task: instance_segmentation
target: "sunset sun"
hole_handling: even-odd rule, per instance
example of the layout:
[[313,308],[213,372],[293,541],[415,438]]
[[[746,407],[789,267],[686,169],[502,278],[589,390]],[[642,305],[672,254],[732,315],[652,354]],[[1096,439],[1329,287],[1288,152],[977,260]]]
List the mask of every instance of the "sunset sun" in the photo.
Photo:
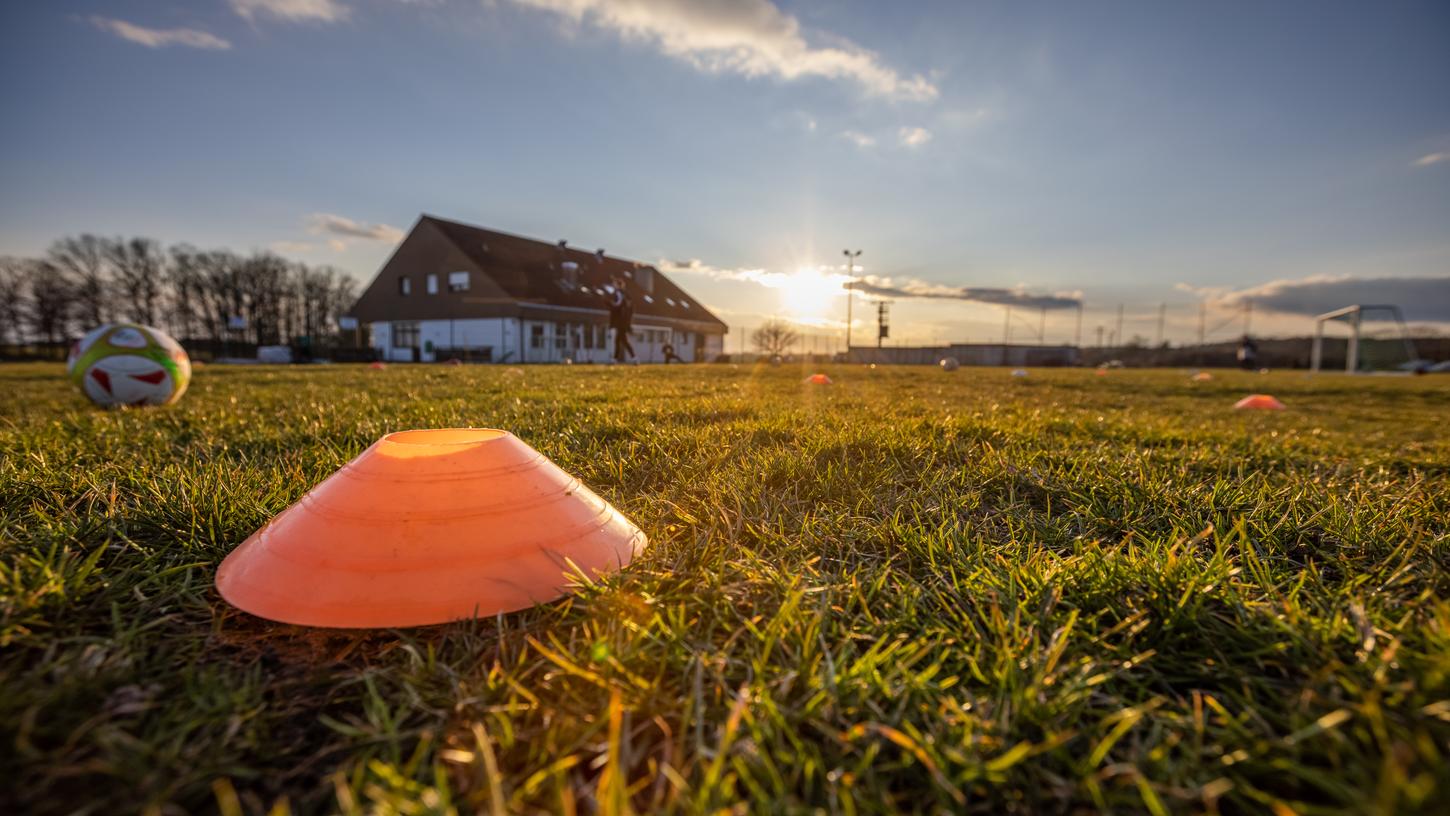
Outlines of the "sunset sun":
[[767,281],[767,285],[778,290],[780,305],[783,311],[796,318],[821,318],[830,315],[839,305],[839,298],[845,294],[844,284],[848,278],[839,273],[812,267],[801,267],[793,273],[774,275]]

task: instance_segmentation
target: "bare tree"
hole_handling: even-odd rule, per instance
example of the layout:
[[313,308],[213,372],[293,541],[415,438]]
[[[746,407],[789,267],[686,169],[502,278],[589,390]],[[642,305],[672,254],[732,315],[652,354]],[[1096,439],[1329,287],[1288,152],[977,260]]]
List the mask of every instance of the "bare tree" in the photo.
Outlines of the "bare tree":
[[67,334],[75,301],[75,286],[64,269],[47,260],[30,264],[24,275],[29,295],[26,314],[33,336],[52,343],[64,340]]
[[790,350],[799,340],[799,334],[787,322],[772,319],[763,324],[752,332],[751,337],[752,343],[759,352],[770,356],[787,354]]
[[145,325],[155,325],[162,311],[163,305],[161,297],[165,280],[166,257],[157,241],[144,238],[134,238],[127,240],[117,238],[103,242],[106,256],[114,270],[116,291],[121,295],[126,316]]
[[34,262],[27,259],[8,257],[0,257],[0,342],[23,342],[24,336],[23,323],[27,281],[25,272]]
[[91,234],[83,234],[77,237],[67,237],[57,240],[48,250],[46,264],[59,270],[62,277],[70,283],[75,318],[83,322],[88,330],[106,322],[111,315],[110,278],[107,262],[106,240]]
[[[225,250],[203,251],[182,243],[165,249],[155,240],[140,237],[107,239],[84,234],[56,240],[43,260],[0,258],[0,339],[61,341],[74,329],[88,330],[118,316],[161,327],[184,339],[245,340],[261,344],[291,342],[303,336],[325,345],[336,330],[336,318],[350,308],[356,299],[357,281],[339,269],[290,262],[268,252],[242,257]],[[234,333],[227,327],[236,316],[245,321],[245,334]]]
[[168,293],[166,322],[169,328],[177,337],[190,339],[199,337],[207,322],[201,292],[202,280],[198,258],[200,253],[193,247],[184,244],[170,247],[170,262],[166,265],[165,284]]
[[244,316],[241,289],[238,282],[242,260],[228,251],[209,251],[195,254],[197,289],[200,311],[205,317],[209,338],[218,342],[227,336],[229,316]]
[[258,345],[273,344],[281,341],[289,283],[289,264],[279,256],[269,253],[257,253],[243,261],[240,268],[239,283],[254,340]]

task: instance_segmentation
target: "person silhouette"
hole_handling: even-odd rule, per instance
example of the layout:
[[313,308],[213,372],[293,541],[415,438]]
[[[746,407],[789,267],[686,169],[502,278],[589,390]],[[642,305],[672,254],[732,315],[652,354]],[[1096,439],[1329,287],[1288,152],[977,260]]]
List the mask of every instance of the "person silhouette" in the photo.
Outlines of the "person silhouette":
[[609,296],[610,326],[614,331],[614,360],[619,363],[626,362],[627,356],[632,359],[636,355],[629,337],[632,328],[633,302],[625,288],[626,282],[621,276],[614,276]]
[[1250,336],[1244,334],[1237,352],[1237,358],[1241,367],[1245,370],[1256,370],[1258,367],[1257,363],[1258,351],[1257,346]]

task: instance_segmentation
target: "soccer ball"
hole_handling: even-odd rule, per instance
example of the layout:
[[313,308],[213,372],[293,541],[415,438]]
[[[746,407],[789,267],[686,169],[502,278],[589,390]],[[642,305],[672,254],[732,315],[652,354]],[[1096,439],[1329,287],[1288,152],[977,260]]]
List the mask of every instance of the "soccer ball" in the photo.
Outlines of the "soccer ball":
[[90,400],[103,407],[164,405],[177,401],[187,388],[191,375],[191,365],[187,354],[173,338],[155,328],[134,324],[106,324],[87,333],[72,346],[67,362],[68,375]]
[[945,371],[954,371],[958,369],[961,364],[957,358],[948,356],[939,361],[940,368]]

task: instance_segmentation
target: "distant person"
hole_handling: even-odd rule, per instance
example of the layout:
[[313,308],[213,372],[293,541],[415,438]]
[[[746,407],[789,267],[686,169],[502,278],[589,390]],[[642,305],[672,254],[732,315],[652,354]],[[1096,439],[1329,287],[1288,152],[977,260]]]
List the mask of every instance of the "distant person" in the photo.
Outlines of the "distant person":
[[670,344],[665,344],[662,349],[664,356],[664,363],[667,364],[674,362],[684,363],[686,361],[676,354],[674,347]]
[[612,290],[609,296],[610,326],[614,331],[614,358],[617,363],[624,363],[629,358],[636,357],[635,352],[629,339],[629,335],[632,329],[633,305],[632,300],[625,289],[625,281],[616,275],[612,283]]
[[1250,336],[1245,335],[1242,339],[1237,352],[1237,358],[1242,369],[1249,371],[1257,370],[1258,366],[1258,351],[1257,346]]

